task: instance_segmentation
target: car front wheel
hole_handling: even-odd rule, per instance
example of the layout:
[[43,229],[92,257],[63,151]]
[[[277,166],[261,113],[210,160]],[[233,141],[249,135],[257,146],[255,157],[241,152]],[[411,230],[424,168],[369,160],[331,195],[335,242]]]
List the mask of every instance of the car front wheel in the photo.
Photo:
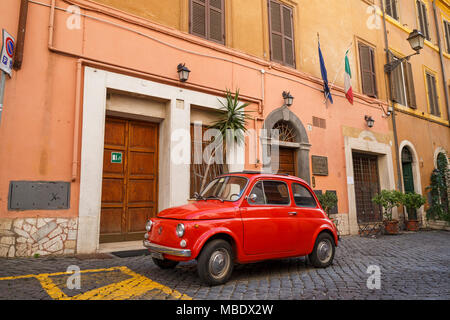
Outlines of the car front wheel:
[[217,239],[219,240],[214,240],[207,244],[202,251],[198,259],[198,265],[197,267],[199,276],[202,281],[210,285],[218,285],[227,282],[232,272],[234,266],[233,263],[233,253],[231,245],[225,240]]
[[178,264],[179,262],[171,260],[164,259],[164,260],[159,259],[155,258],[152,258],[153,261],[159,268],[164,269],[171,269],[175,268]]
[[313,251],[309,256],[309,259],[313,266],[319,268],[324,268],[330,266],[334,258],[335,250],[335,246],[334,241],[331,235],[327,233],[321,233],[316,240]]

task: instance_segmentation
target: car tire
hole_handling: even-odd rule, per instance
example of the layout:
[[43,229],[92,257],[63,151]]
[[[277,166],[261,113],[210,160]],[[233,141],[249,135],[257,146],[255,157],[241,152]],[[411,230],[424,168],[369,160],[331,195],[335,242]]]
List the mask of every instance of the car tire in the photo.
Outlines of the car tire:
[[164,269],[171,269],[175,268],[178,264],[180,262],[166,259],[162,260],[156,258],[152,258],[153,261],[159,268]]
[[334,240],[330,234],[324,232],[319,235],[316,240],[313,251],[308,257],[310,262],[314,267],[319,268],[323,268],[327,267],[332,264],[334,258],[335,252],[335,245]]
[[209,285],[219,285],[227,282],[231,275],[234,267],[233,258],[233,251],[231,245],[225,240],[218,239],[210,242],[204,247],[198,259],[197,271],[200,278],[203,282]]

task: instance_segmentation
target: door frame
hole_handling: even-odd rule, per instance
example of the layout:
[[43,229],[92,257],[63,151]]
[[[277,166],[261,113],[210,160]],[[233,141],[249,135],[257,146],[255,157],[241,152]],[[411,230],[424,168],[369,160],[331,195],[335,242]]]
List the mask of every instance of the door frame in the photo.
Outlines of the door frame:
[[[391,190],[395,189],[395,181],[391,145],[384,143],[378,141],[373,133],[364,129],[357,137],[344,136],[344,146],[346,166],[347,186],[349,213],[349,233],[357,236],[359,229],[357,221],[356,204],[356,199],[354,185],[353,152],[371,153],[378,156],[378,164],[380,184],[380,190],[384,189]],[[394,218],[399,216],[395,207],[392,214]]]
[[[165,109],[164,118],[156,118],[160,121],[159,140],[160,151],[159,156],[159,184],[158,211],[177,205],[185,204],[189,198],[190,180],[190,144],[189,137],[184,133],[189,132],[190,122],[190,111],[191,105],[203,107],[207,109],[220,110],[222,103],[226,104],[226,99],[220,96],[199,92],[113,72],[85,66],[84,71],[83,104],[81,140],[80,181],[77,244],[77,253],[96,253],[99,248],[100,216],[102,187],[104,136],[106,113],[107,94],[109,90],[121,92],[128,95],[146,97],[163,103]],[[238,145],[231,151],[236,157],[237,161],[228,165],[231,171],[240,171],[244,168],[245,154],[245,145]],[[134,116],[134,110],[125,112]]]
[[[421,175],[420,170],[419,159],[418,154],[414,146],[411,142],[407,140],[403,140],[399,146],[399,154],[401,158],[401,152],[404,147],[408,147],[413,159],[412,164],[413,177],[414,185],[414,191],[419,194],[423,195],[421,180]],[[424,206],[420,207],[422,208],[417,209],[417,216],[421,218],[423,224],[425,222],[425,218]],[[403,166],[400,166],[401,183],[402,191],[404,191],[403,170]]]

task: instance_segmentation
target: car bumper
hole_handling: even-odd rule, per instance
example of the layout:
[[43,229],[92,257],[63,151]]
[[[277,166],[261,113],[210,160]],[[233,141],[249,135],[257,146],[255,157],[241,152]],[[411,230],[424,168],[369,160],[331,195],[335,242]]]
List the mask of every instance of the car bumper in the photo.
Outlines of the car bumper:
[[147,240],[144,240],[143,243],[144,247],[148,248],[151,251],[178,257],[191,257],[191,250],[187,249],[180,249],[168,247],[156,244],[151,242]]

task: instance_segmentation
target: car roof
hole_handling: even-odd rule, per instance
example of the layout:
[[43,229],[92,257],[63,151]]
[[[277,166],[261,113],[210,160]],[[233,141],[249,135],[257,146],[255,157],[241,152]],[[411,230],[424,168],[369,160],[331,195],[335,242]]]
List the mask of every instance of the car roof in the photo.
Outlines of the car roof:
[[230,176],[228,175],[241,176],[246,177],[250,179],[262,178],[283,179],[288,179],[303,183],[307,185],[309,185],[307,182],[302,179],[298,177],[286,174],[282,174],[264,173],[257,171],[243,171],[239,172],[233,172],[220,175],[221,176]]

